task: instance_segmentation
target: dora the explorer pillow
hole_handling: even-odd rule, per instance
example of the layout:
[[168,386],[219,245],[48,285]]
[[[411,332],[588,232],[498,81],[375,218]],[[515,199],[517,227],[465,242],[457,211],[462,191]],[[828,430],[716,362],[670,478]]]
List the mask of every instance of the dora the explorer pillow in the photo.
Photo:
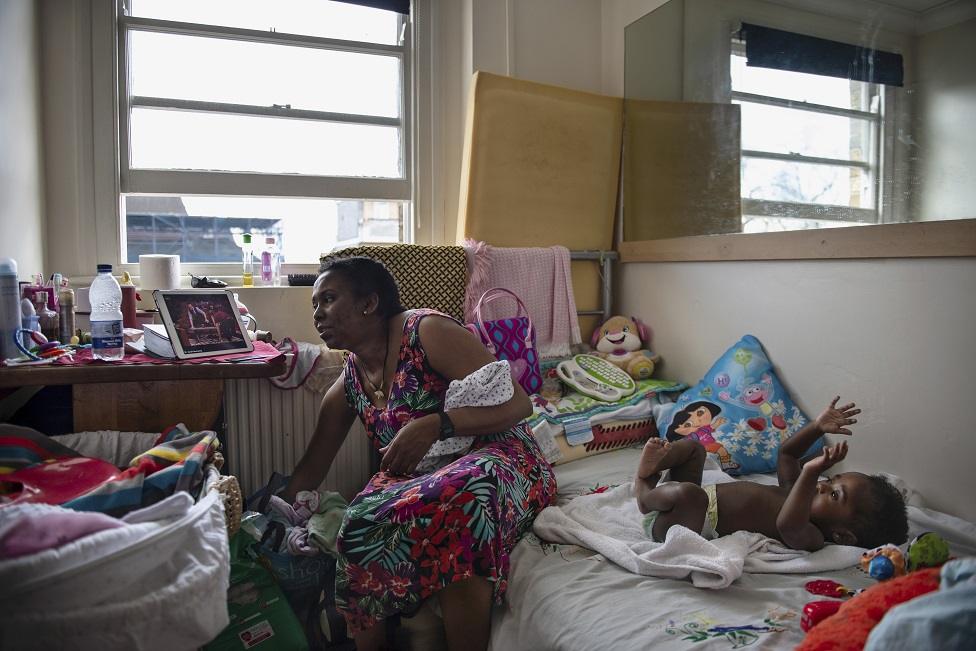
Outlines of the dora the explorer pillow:
[[[778,449],[781,443],[809,421],[786,392],[773,371],[772,366],[759,341],[753,335],[746,335],[723,354],[702,379],[693,387],[682,393],[674,403],[667,405],[657,413],[657,425],[660,435],[673,442],[687,436],[700,441],[709,452],[717,456],[723,470],[731,474],[742,474],[770,471],[776,469]],[[823,445],[821,437],[806,454],[816,453]]]

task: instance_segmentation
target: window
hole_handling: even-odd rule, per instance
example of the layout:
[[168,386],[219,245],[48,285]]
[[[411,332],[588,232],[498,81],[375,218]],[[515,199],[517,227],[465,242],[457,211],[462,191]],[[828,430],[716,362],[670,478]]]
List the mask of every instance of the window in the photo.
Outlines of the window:
[[885,116],[884,85],[796,71],[747,66],[745,47],[740,39],[732,42],[731,77],[732,102],[741,105],[741,184],[743,232],[761,232],[876,223],[880,221],[882,175],[881,142]]
[[276,237],[286,263],[316,263],[320,253],[342,243],[409,241],[411,218],[409,18],[396,12],[325,0],[119,0],[119,91],[120,177],[122,196],[122,262],[136,262],[143,253],[179,253],[183,262],[238,262],[242,232]]

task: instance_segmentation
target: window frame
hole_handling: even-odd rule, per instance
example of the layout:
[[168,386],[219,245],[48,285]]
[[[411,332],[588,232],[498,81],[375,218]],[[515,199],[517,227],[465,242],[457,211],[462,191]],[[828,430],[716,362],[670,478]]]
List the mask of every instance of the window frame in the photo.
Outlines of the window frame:
[[[115,49],[115,112],[117,125],[115,139],[118,167],[115,222],[118,246],[114,257],[122,268],[137,268],[137,264],[125,262],[126,225],[123,194],[207,195],[395,201],[407,202],[400,231],[402,242],[412,242],[416,228],[416,153],[414,147],[418,126],[414,117],[417,104],[417,84],[414,73],[416,17],[399,16],[397,29],[401,36],[401,44],[393,45],[138,17],[126,14],[124,0],[116,0],[113,18]],[[401,73],[400,118],[295,109],[287,105],[267,107],[163,98],[149,98],[129,95],[128,38],[130,31],[144,31],[314,48],[324,50],[374,54],[397,57]],[[130,166],[129,118],[133,107],[163,108],[173,110],[198,110],[210,113],[273,117],[353,124],[394,126],[399,130],[402,177],[397,178],[356,177],[197,170],[135,169]],[[184,270],[234,276],[239,274],[239,262],[183,263]],[[317,262],[284,264],[283,273],[305,271]]]
[[[815,157],[792,153],[788,154],[742,149],[740,155],[742,159],[768,160],[825,165],[844,168],[860,168],[872,173],[872,208],[863,208],[837,205],[782,201],[741,197],[741,212],[743,216],[772,217],[784,219],[815,220],[827,220],[858,225],[880,224],[884,221],[890,186],[890,165],[886,165],[886,142],[889,131],[891,93],[887,87],[877,84],[868,85],[879,94],[880,100],[879,113],[823,105],[766,95],[753,94],[735,90],[729,83],[730,100],[812,112],[822,115],[831,115],[866,120],[871,126],[870,160],[861,161]],[[745,57],[745,43],[733,35],[729,56],[730,67],[733,57]]]

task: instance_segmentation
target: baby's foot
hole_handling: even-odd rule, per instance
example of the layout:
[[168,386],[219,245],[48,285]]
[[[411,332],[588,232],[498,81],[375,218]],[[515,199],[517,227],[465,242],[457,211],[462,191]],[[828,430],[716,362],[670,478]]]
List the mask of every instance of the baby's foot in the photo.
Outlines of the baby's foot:
[[661,462],[665,457],[671,446],[670,442],[664,439],[657,437],[653,437],[647,441],[642,451],[641,457],[639,461],[637,472],[638,477],[646,479],[659,472],[659,467]]

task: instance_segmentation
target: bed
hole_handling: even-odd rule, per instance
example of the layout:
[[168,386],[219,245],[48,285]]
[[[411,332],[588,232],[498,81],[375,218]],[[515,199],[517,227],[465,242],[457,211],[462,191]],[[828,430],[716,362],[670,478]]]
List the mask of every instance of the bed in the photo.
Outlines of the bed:
[[[514,549],[506,601],[493,611],[491,648],[496,650],[527,649],[722,649],[741,648],[792,649],[804,639],[800,618],[804,604],[822,598],[811,594],[803,586],[811,579],[832,579],[852,589],[868,587],[876,582],[856,568],[807,575],[746,573],[723,590],[696,588],[690,581],[647,577],[630,573],[599,554],[579,546],[546,542],[533,533],[525,537]],[[556,466],[559,505],[565,505],[575,498],[629,484],[640,453],[640,444]],[[923,531],[938,531],[949,543],[955,556],[976,554],[976,525],[920,506],[909,506],[911,537]],[[775,474],[752,474],[739,478],[775,484]],[[705,473],[719,480],[735,481],[713,466]]]

